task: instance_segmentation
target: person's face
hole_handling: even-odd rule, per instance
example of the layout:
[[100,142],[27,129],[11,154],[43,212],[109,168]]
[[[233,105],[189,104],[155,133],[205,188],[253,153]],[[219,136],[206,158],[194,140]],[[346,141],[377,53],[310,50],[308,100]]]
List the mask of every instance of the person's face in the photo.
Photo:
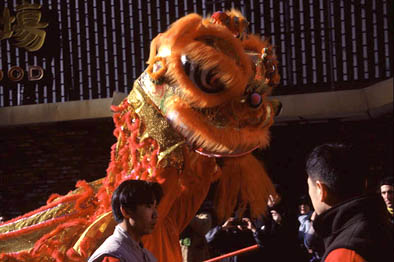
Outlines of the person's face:
[[299,205],[299,213],[302,215],[307,214],[310,210],[310,206],[307,204],[303,203]]
[[394,192],[394,187],[390,185],[382,185],[380,188],[381,195],[385,202],[387,207],[389,208],[393,208]]
[[149,204],[139,205],[137,206],[135,211],[130,211],[130,218],[128,219],[130,224],[133,229],[134,233],[135,232],[140,236],[146,235],[152,233],[153,230],[157,222],[158,215],[157,210],[157,203],[155,200],[153,204]]

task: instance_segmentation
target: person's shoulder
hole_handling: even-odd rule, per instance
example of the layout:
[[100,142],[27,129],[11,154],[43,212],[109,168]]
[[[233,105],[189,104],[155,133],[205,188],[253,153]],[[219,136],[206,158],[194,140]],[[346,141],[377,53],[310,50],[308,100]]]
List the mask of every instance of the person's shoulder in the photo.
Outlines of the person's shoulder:
[[310,220],[310,215],[308,214],[302,214],[304,215],[299,215],[298,217],[298,221],[301,223],[303,223],[309,220]]
[[119,258],[112,256],[108,254],[104,254],[102,255],[101,255],[95,258],[93,257],[89,258],[88,262],[122,262],[123,260]]
[[[114,235],[111,235],[95,250],[89,259],[88,262],[96,261],[101,262],[116,262],[121,261],[123,260],[116,257],[116,256],[111,254],[116,254],[120,253],[118,252],[122,247],[122,242],[118,239],[115,238]],[[107,260],[104,259],[107,258]]]
[[328,254],[326,260],[325,258],[325,262],[366,262],[366,260],[353,250],[344,248],[337,248],[339,249],[335,249]]
[[144,248],[145,252],[146,256],[147,254],[148,260],[146,261],[154,262],[158,261],[157,260],[155,256],[148,250]]

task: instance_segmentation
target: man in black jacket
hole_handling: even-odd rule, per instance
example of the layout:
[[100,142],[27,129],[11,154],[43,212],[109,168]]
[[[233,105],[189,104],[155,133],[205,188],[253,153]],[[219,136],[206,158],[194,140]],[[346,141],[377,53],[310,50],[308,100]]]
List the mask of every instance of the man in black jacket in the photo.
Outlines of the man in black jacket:
[[384,203],[381,197],[377,195],[370,196],[364,195],[365,189],[365,182],[368,170],[361,151],[354,147],[342,144],[324,144],[315,148],[309,156],[306,165],[306,171],[308,175],[308,182],[309,193],[317,216],[313,222],[313,226],[317,234],[323,239],[325,250],[321,261],[333,262],[393,261],[393,245],[394,247],[392,226],[388,221]]

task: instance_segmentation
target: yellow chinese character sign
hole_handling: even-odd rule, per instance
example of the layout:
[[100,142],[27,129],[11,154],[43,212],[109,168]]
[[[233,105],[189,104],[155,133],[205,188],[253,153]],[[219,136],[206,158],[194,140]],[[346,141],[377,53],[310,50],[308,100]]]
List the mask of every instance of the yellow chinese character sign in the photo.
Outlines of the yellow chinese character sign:
[[26,50],[31,52],[39,50],[43,46],[46,36],[46,32],[42,29],[47,27],[48,23],[40,22],[42,14],[40,10],[41,6],[40,4],[32,4],[23,2],[21,5],[16,6],[16,17],[10,15],[10,10],[6,7],[4,8],[2,17],[0,17],[0,27],[2,24],[2,31],[0,28],[0,40],[14,38],[16,46],[25,48]]

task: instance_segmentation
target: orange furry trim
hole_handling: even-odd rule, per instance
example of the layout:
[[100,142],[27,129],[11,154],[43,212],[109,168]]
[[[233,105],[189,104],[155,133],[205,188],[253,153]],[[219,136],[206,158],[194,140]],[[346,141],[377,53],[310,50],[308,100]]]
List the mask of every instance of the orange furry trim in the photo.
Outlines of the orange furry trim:
[[215,193],[215,208],[218,221],[222,222],[227,218],[231,216],[237,204],[241,185],[240,182],[242,179],[242,173],[238,162],[238,158],[234,159],[228,159],[230,160],[225,162],[221,169],[222,170],[222,174],[219,180],[218,186]]
[[[190,14],[181,18],[170,25],[169,29],[165,32],[160,34],[153,39],[151,45],[150,56],[148,60],[148,64],[152,64],[154,58],[157,54],[161,47],[167,47],[171,49],[179,44],[184,41],[189,42],[193,41],[195,35],[190,32],[195,32],[200,25],[202,17],[197,14]],[[182,39],[179,43],[176,42]]]
[[149,57],[147,63],[149,65],[154,63],[153,61],[157,54],[159,42],[160,38],[161,40],[162,34],[163,33],[159,33],[156,37],[152,39],[150,46],[150,52]]
[[5,262],[19,262],[23,261],[36,262],[40,262],[42,258],[38,257],[32,257],[28,252],[24,251],[22,252],[15,253],[9,254],[0,254],[0,261]]
[[254,51],[260,53],[265,48],[270,48],[272,47],[268,40],[264,40],[260,39],[260,37],[256,35],[248,35],[248,38],[247,38],[242,41],[242,45],[245,50]]
[[[66,261],[66,256],[64,248],[72,244],[74,234],[79,234],[84,227],[88,224],[88,220],[81,218],[74,218],[72,220],[60,225],[54,230],[49,233],[44,235],[40,240],[36,242],[32,251],[31,254],[34,258],[36,256],[43,257],[53,257],[59,262]],[[73,230],[67,234],[62,237],[62,233],[69,230]],[[85,214],[79,214],[82,216],[86,216],[86,212]],[[87,257],[86,255],[81,259],[86,259]]]
[[[89,198],[93,196],[94,192],[93,188],[85,181],[83,180],[79,180],[78,182],[77,180],[76,187],[79,188],[83,188],[84,190],[80,195],[80,196],[76,201],[75,205],[75,209],[82,212],[86,212],[86,207],[87,206],[92,207],[92,204],[95,204],[93,203],[86,203]],[[84,206],[85,206],[85,207],[81,207]]]
[[181,251],[179,244],[179,235],[189,223],[204,200],[208,192],[212,177],[216,172],[216,164],[215,159],[202,156],[192,151],[186,146],[183,145],[184,167],[182,171],[172,167],[165,169],[157,176],[166,179],[162,185],[164,195],[158,208],[159,217],[157,225],[152,234],[144,237],[143,240],[145,247],[152,252],[159,261],[182,261]]
[[56,193],[52,193],[54,194],[51,194],[47,201],[47,204],[49,204],[59,197],[62,196]]
[[222,175],[219,182],[215,198],[215,204],[218,218],[221,222],[232,215],[238,201],[240,210],[245,210],[246,206],[249,205],[252,219],[265,214],[266,210],[266,205],[269,195],[274,193],[275,190],[271,181],[261,163],[255,158],[249,154],[242,157],[232,159],[224,158],[224,164],[222,168]]
[[[116,112],[113,117],[115,125],[114,135],[117,137],[118,142],[111,147],[111,161],[107,169],[107,177],[102,181],[103,185],[98,191],[96,195],[98,205],[95,215],[97,216],[111,210],[111,200],[112,194],[116,187],[122,182],[127,179],[135,179],[154,180],[157,172],[157,156],[159,152],[159,147],[157,142],[150,138],[140,140],[140,136],[141,121],[132,108],[125,98],[119,107],[112,107],[112,110]],[[141,152],[145,152],[141,160]],[[146,150],[148,146],[152,149]]]
[[240,198],[242,202],[249,204],[251,209],[251,217],[257,217],[265,214],[267,206],[268,197],[270,194],[274,194],[275,190],[273,185],[270,179],[261,162],[251,155],[247,155],[241,159],[242,174]]
[[205,37],[210,36],[216,37],[222,39],[230,44],[231,47],[233,47],[236,54],[226,54],[232,56],[238,56],[240,60],[239,65],[244,71],[245,74],[250,74],[251,70],[251,61],[249,56],[244,53],[242,42],[238,39],[233,37],[231,33],[224,27],[212,24],[204,24],[205,26],[200,29],[197,35],[197,38]]
[[85,219],[80,218],[76,218],[76,219],[70,221],[58,226],[56,229],[51,231],[50,233],[46,234],[37,241],[34,246],[33,250],[33,254],[36,254],[42,246],[44,246],[47,241],[51,238],[55,236],[60,232],[66,228],[71,227],[78,225],[81,225],[86,224],[87,220]]
[[78,262],[82,260],[84,258],[81,255],[76,252],[73,248],[69,248],[66,253],[66,256],[72,261]]
[[[234,37],[230,31],[225,27],[220,25],[208,23],[204,23],[201,17],[195,14],[192,14],[180,19],[171,25],[170,29],[156,37],[152,43],[149,64],[154,63],[157,50],[166,48],[171,50],[171,54],[166,57],[169,67],[166,75],[172,81],[176,81],[182,89],[181,92],[189,103],[197,107],[212,107],[222,103],[230,98],[242,95],[252,72],[251,61],[249,57],[245,54],[240,40]],[[217,72],[220,79],[229,89],[219,94],[207,94],[195,87],[192,82],[185,73],[180,59],[182,55],[186,55],[205,69],[210,69],[217,68]],[[203,37],[221,39],[229,48],[233,50],[234,54],[223,54],[223,49],[221,52],[198,40]],[[239,61],[232,59],[235,55]]]
[[[213,126],[209,123],[206,120],[202,115],[193,110],[185,104],[178,100],[172,104],[167,113],[167,117],[173,122],[175,127],[182,133],[182,131],[189,132],[188,134],[184,134],[184,136],[188,137],[188,141],[197,144],[208,151],[219,152],[223,152],[234,151],[239,149],[240,144],[248,148],[263,147],[269,144],[269,137],[268,124],[265,129],[257,128],[250,128],[246,127],[242,129],[237,129],[228,127],[220,128]],[[179,130],[183,128],[187,128],[187,130]],[[171,114],[175,114],[172,117]]]
[[[146,70],[147,72],[153,80],[157,81],[162,77],[163,77],[167,70],[166,60],[162,57],[158,57],[158,56],[154,58],[152,62],[151,62]],[[161,67],[157,72],[153,72],[153,68],[158,61],[161,65]]]
[[220,78],[221,82],[228,88],[218,94],[207,94],[198,88],[185,73],[183,66],[180,61],[180,56],[172,56],[167,59],[172,65],[172,69],[167,72],[168,77],[178,82],[185,100],[194,107],[213,107],[224,103],[230,99],[242,95],[245,89],[240,87],[246,87],[249,77],[250,71],[245,71],[235,64],[234,60],[201,42],[194,42],[184,47],[185,53],[193,62],[197,62],[203,69],[211,69],[215,68],[216,75]]

